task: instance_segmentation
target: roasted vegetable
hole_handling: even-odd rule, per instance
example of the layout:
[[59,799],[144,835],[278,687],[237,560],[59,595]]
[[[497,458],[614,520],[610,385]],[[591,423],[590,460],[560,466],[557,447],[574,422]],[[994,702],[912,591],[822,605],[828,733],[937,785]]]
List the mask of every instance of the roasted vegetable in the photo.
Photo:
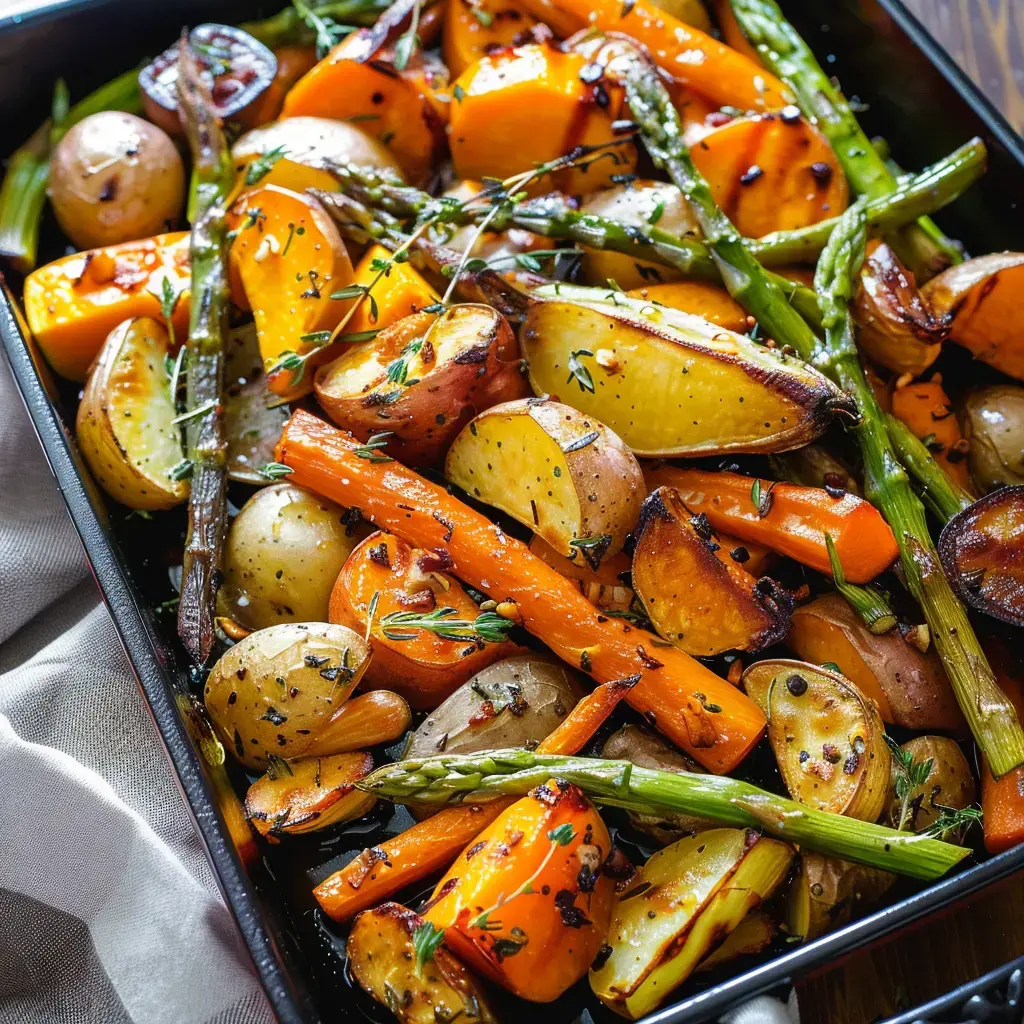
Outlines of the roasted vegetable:
[[297,81],[307,73],[317,63],[317,53],[315,45],[303,45],[297,42],[293,45],[274,45],[273,51],[277,64],[277,69],[269,86],[263,93],[253,109],[250,123],[254,125],[264,125],[275,120],[280,114],[286,94]]
[[273,842],[285,835],[318,831],[362,816],[372,808],[376,798],[355,788],[355,784],[372,770],[374,759],[366,752],[355,752],[323,757],[307,757],[290,762],[277,758],[270,762],[267,772],[249,787],[245,801],[246,814],[259,833]]
[[[440,301],[440,297],[409,261],[391,261],[391,253],[383,246],[376,244],[368,247],[355,269],[353,283],[369,288],[372,284],[373,302],[363,301],[346,327],[346,333],[358,334],[364,331],[383,329]],[[382,262],[390,262],[388,274],[379,280],[378,268]]]
[[444,23],[442,50],[445,63],[453,76],[459,76],[470,66],[487,55],[512,45],[516,37],[538,23],[537,19],[531,16],[523,5],[515,0],[455,0],[448,3]]
[[892,395],[892,414],[906,425],[927,447],[940,467],[946,472],[957,486],[965,490],[970,488],[967,458],[968,444],[962,437],[959,424],[948,397],[943,389],[940,377],[936,374],[928,381],[915,382],[895,390]]
[[[698,764],[645,728],[628,723],[609,737],[602,746],[601,755],[605,759],[627,761],[637,766],[671,772],[702,773],[702,769]],[[632,827],[650,836],[663,846],[714,827],[714,821],[695,815],[676,814],[652,815],[629,810],[628,815]]]
[[758,909],[750,911],[724,941],[698,964],[696,971],[701,972],[716,969],[738,957],[755,955],[761,952],[772,943],[778,932],[778,927],[770,914]]
[[435,1024],[439,1021],[459,1021],[468,1024],[498,1024],[479,981],[444,947],[434,941],[435,929],[418,915],[396,903],[387,903],[361,914],[355,921],[346,944],[347,963],[352,975],[363,988],[391,1010],[402,1024]]
[[[892,564],[899,554],[890,526],[869,503],[830,484],[831,490],[755,479],[728,472],[714,473],[667,464],[645,465],[644,476],[647,487],[671,486],[694,515],[704,514],[713,529],[745,541],[763,544],[826,574],[831,571],[825,537],[830,535],[847,578],[854,583],[868,583]],[[739,552],[736,559],[742,562],[743,554]]]
[[1024,328],[1020,323],[1017,297],[1024,275],[1024,253],[1004,252],[975,258],[945,271],[926,285],[923,294],[937,316],[951,317],[950,338],[965,347],[978,359],[1018,379],[1024,379]]
[[316,374],[316,397],[334,421],[364,441],[384,431],[389,432],[385,454],[412,465],[433,465],[440,461],[457,434],[475,413],[529,392],[521,372],[515,338],[506,319],[489,306],[462,304],[447,308],[442,314],[420,313],[398,321],[364,345],[349,346],[343,354]]
[[[471,676],[514,651],[502,632],[485,640],[472,626],[483,613],[457,580],[449,574],[450,560],[434,551],[414,549],[398,537],[375,532],[357,546],[343,566],[330,598],[330,620],[344,624],[368,638],[375,655],[364,684],[399,692],[418,708],[433,709]],[[403,625],[402,619],[423,623],[419,626]]]
[[[246,32],[231,26],[207,23],[195,27],[189,35],[190,46],[196,56],[205,86],[211,93],[214,113],[222,122],[230,121],[244,128],[252,127],[259,112],[261,98],[269,87],[277,71],[277,60],[269,49]],[[142,69],[138,76],[144,114],[171,135],[182,135],[177,89],[180,42],[177,42]]]
[[702,281],[672,281],[662,284],[646,285],[632,289],[628,293],[631,297],[670,307],[685,313],[691,313],[733,332],[744,333],[749,327],[746,311],[721,286]]
[[[529,553],[528,549],[438,486],[394,463],[376,464],[355,454],[358,446],[343,433],[301,410],[292,416],[277,449],[278,459],[293,468],[294,479],[327,494],[343,495],[376,523],[422,548],[442,548],[451,556],[454,572],[467,583],[516,606],[514,615],[555,653],[602,683],[640,676],[627,698],[633,707],[650,716],[659,730],[713,771],[729,771],[761,737],[765,720],[759,709],[719,677],[674,648],[655,648],[650,634],[604,616],[580,594],[575,585]],[[722,711],[709,714],[701,700],[718,706]]]
[[259,490],[246,503],[229,528],[223,560],[224,580],[218,594],[218,610],[248,630],[258,630],[283,622],[326,622],[331,591],[348,556],[366,533],[357,519],[329,500],[285,481]]
[[971,392],[964,402],[961,414],[963,433],[969,444],[968,462],[972,479],[979,489],[986,493],[1000,487],[1024,484],[1024,388],[1012,385],[991,385]]
[[[224,653],[208,676],[204,692],[206,707],[220,740],[247,768],[265,770],[273,757],[292,759],[302,757],[360,680],[370,660],[370,650],[360,636],[342,626],[311,622],[282,624],[252,633]],[[335,752],[320,749],[318,755]]]
[[638,523],[632,573],[633,586],[652,624],[661,636],[690,655],[707,657],[731,650],[754,651],[782,640],[788,629],[791,598],[767,576],[757,581],[723,550],[706,518],[695,517],[674,488],[660,487],[645,500]]
[[333,715],[327,727],[314,737],[306,752],[307,756],[332,754],[364,749],[396,741],[406,734],[412,723],[412,714],[408,703],[398,694],[385,690],[374,690],[347,700]]
[[628,581],[631,568],[631,558],[624,552],[604,557],[595,569],[578,555],[571,557],[563,556],[541,537],[535,535],[530,542],[529,548],[531,552],[566,578],[576,581],[582,594],[597,607],[618,612],[627,612],[633,603],[634,593]]
[[921,779],[909,778],[904,795],[894,794],[888,809],[888,817],[893,826],[915,832],[921,832],[934,825],[945,810],[958,810],[970,806],[975,800],[975,785],[970,766],[959,745],[949,737],[925,735],[913,738],[900,746],[905,758],[908,754],[911,765],[921,765]]
[[753,239],[778,231],[801,228],[841,214],[848,202],[848,189],[845,177],[828,143],[815,126],[802,118],[784,117],[776,113],[737,118],[703,136],[692,152],[695,165],[709,183],[715,201],[742,234]]
[[400,181],[399,165],[386,147],[355,124],[321,117],[290,117],[245,133],[232,147],[232,160],[246,187],[272,185],[302,193],[307,187],[330,191],[338,189],[338,181],[329,169],[334,164],[363,166],[390,173]]
[[521,997],[537,1002],[550,1002],[585,975],[604,940],[612,911],[615,883],[601,868],[611,851],[611,841],[602,818],[577,788],[552,784],[539,787],[504,811],[461,856],[436,886],[424,919],[445,931],[445,943],[466,963]]
[[725,331],[698,318],[618,295],[614,304],[553,299],[533,303],[521,331],[521,343],[529,364],[530,382],[538,394],[556,394],[585,414],[599,418],[638,455],[708,454],[741,451],[780,451],[806,444],[827,429],[831,407],[841,400],[840,393],[815,371],[792,359],[784,360],[744,336]]
[[779,479],[805,487],[822,489],[827,485],[861,497],[860,485],[845,464],[821,444],[813,444],[793,451],[772,456],[769,460]]
[[49,197],[62,230],[82,249],[120,243],[154,235],[179,219],[184,205],[185,178],[182,160],[170,138],[156,126],[132,114],[106,110],[86,118],[71,128],[54,150],[50,168]]
[[343,40],[288,92],[282,110],[282,119],[304,116],[364,122],[368,133],[382,142],[397,160],[410,184],[425,185],[445,148],[445,128],[442,104],[434,101],[433,91],[447,84],[443,65],[416,50],[403,62],[396,59],[396,48],[374,29],[360,29]]
[[808,851],[801,851],[798,871],[791,884],[787,905],[788,928],[791,934],[810,940],[845,924],[862,908],[881,898],[896,880],[896,876],[885,871]]
[[165,362],[168,356],[169,338],[163,325],[147,316],[126,320],[109,335],[88,377],[76,415],[77,442],[94,477],[108,494],[123,505],[138,509],[167,509],[186,501],[189,491],[188,481],[178,474],[184,455],[179,427],[175,424],[176,410],[169,391]]
[[889,246],[883,243],[870,249],[860,276],[860,286],[853,308],[858,344],[872,359],[897,374],[910,373],[916,376],[924,372],[940,356],[942,343],[950,331],[944,319],[936,316],[920,295],[913,273],[907,269]]
[[[999,853],[1024,841],[1024,768],[1017,768],[998,779],[994,777],[988,765],[982,760],[980,774],[985,848],[992,854]],[[1001,688],[1012,701],[1019,714],[1024,714],[1024,668],[1018,651],[1012,651],[1007,644],[989,638],[985,650]]]
[[682,983],[710,951],[741,922],[747,913],[772,893],[785,875],[794,852],[786,844],[760,836],[752,830],[716,829],[680,841],[654,854],[617,902],[608,935],[610,950],[590,972],[591,986],[598,998],[621,1014],[635,1020],[652,1011]]
[[965,727],[940,661],[934,650],[923,653],[895,632],[880,636],[871,633],[847,601],[838,594],[826,594],[795,610],[786,643],[802,659],[815,664],[832,663],[865,695],[875,702],[884,720],[912,729],[937,729],[959,733]]
[[878,819],[887,801],[890,772],[890,756],[885,741],[884,725],[875,704],[840,674],[820,668],[803,667],[800,671],[785,669],[774,677],[766,693],[769,738],[787,788],[796,801],[825,810],[871,822]]
[[229,220],[235,236],[230,249],[231,274],[240,286],[256,322],[261,354],[268,372],[288,353],[302,354],[317,352],[309,361],[314,366],[331,330],[339,323],[350,303],[330,297],[352,283],[353,270],[344,242],[330,217],[313,198],[272,185],[266,185],[247,193],[234,204]]
[[445,463],[445,477],[472,496],[503,511],[534,531],[563,555],[597,568],[605,556],[618,553],[636,524],[644,494],[643,476],[636,459],[619,438],[600,422],[558,402],[533,398],[500,404],[478,415],[463,429],[450,448]]
[[167,290],[176,297],[171,320],[178,338],[186,336],[189,318],[189,233],[168,234],[64,257],[31,273],[25,280],[23,296],[25,315],[31,330],[50,366],[61,376],[82,381],[111,331],[124,321],[138,317],[162,318],[162,297]]
[[[565,52],[548,43],[532,43],[484,57],[466,70],[454,84],[450,115],[449,143],[457,176],[464,179],[506,178],[567,154],[579,146],[599,146],[615,140],[612,124],[622,113],[622,91],[609,82],[586,82],[580,72],[589,63],[581,53]],[[633,147],[625,144],[608,151],[609,155],[585,168],[564,169],[531,188],[536,193],[553,187],[570,195],[590,191],[610,183],[613,175],[631,173],[637,158]]]
[[943,529],[939,543],[939,552],[943,568],[963,601],[976,609],[1012,625],[1024,626],[1024,486],[1003,488],[984,497],[951,519]]
[[585,678],[559,662],[534,655],[523,655],[502,660],[480,671],[429,714],[417,729],[406,752],[408,757],[428,757],[441,752],[461,753],[521,746],[532,749],[561,723],[583,694]]

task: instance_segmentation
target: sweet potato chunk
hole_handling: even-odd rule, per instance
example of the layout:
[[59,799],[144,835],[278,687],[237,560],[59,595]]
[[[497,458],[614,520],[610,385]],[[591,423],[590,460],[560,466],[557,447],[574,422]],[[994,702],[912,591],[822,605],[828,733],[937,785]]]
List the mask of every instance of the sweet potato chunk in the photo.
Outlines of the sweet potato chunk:
[[918,381],[896,389],[892,394],[892,413],[906,425],[929,449],[937,462],[951,479],[961,488],[970,492],[971,486],[967,456],[969,447],[961,432],[960,425],[938,374],[928,381]]
[[511,45],[518,35],[538,23],[517,0],[450,0],[445,15],[442,46],[444,60],[452,76],[459,76],[471,65],[482,58]]
[[701,281],[675,281],[662,284],[646,285],[631,290],[627,293],[632,297],[663,305],[699,316],[714,324],[738,333],[744,333],[748,328],[746,311],[721,286]]

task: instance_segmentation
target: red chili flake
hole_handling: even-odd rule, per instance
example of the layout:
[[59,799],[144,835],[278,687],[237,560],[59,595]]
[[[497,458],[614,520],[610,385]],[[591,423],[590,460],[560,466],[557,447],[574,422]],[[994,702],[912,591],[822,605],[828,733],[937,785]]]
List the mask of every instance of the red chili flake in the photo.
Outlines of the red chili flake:
[[637,645],[636,651],[641,661],[645,668],[652,670],[660,669],[664,665],[646,652],[642,645]]

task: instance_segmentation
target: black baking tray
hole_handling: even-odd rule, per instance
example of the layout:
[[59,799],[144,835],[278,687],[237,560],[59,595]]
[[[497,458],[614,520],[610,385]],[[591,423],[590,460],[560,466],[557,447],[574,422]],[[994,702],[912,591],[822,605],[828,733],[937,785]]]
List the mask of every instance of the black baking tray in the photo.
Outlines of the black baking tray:
[[[308,891],[326,872],[324,859],[333,855],[336,867],[346,856],[341,848],[295,847],[298,866],[289,880],[281,878],[282,861],[262,859],[244,866],[234,846],[210,786],[204,762],[179,712],[181,699],[196,689],[175,639],[173,617],[158,614],[152,572],[142,568],[140,538],[117,508],[108,510],[91,481],[71,435],[75,390],[55,386],[22,326],[10,290],[0,300],[0,336],[32,420],[168,754],[223,893],[281,1024],[362,1020],[372,1012],[346,978],[336,954],[338,937],[317,919]],[[897,0],[783,0],[783,8],[828,68],[866,107],[862,117],[868,132],[886,137],[897,162],[922,168],[975,134],[989,145],[990,168],[985,180],[938,218],[950,234],[964,240],[969,251],[983,252],[1024,246],[1024,212],[1015,197],[1024,197],[1024,143]],[[144,57],[161,51],[184,25],[212,20],[239,21],[273,13],[275,6],[227,0],[180,0],[173,4],[141,4],[134,0],[64,0],[0,19],[0,122],[4,127],[4,150],[13,149],[47,114],[54,79],[64,77],[77,97]],[[774,955],[726,977],[683,988],[680,999],[647,1019],[664,1024],[711,1020],[743,1000],[823,970],[844,955],[947,909],[1024,868],[1024,846],[992,858],[974,857],[957,874],[929,887],[901,889],[899,900],[805,946],[777,948]],[[550,1008],[517,1006],[509,1020],[530,1015],[541,1024],[589,1023],[601,1014],[580,1013],[578,1002],[560,1000]],[[368,834],[350,841],[350,847],[363,846]]]

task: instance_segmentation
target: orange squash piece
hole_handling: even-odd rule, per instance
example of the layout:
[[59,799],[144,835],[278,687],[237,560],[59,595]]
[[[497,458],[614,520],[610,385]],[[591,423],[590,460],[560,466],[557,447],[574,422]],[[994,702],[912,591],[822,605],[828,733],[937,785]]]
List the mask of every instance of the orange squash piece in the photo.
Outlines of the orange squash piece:
[[385,144],[395,155],[410,183],[421,186],[426,183],[445,149],[444,105],[434,98],[434,90],[447,84],[442,70],[416,50],[403,71],[393,68],[393,49],[388,46],[378,46],[371,30],[363,29],[348,36],[294,85],[285,98],[281,114],[282,118],[306,115],[345,120],[358,119],[362,128]]
[[460,76],[465,69],[478,60],[512,44],[516,36],[538,24],[537,19],[528,13],[525,7],[515,0],[449,0],[444,22],[442,49],[444,60],[452,76]]
[[[547,43],[526,45],[482,59],[462,73],[452,90],[449,141],[457,175],[468,180],[489,177],[504,179],[571,152],[576,146],[604,144],[613,140],[612,123],[624,109],[622,89],[608,82],[584,83],[579,74],[588,61],[582,54],[561,51]],[[585,193],[610,184],[612,175],[628,173],[635,167],[636,155],[633,146],[616,147],[617,162],[610,157],[597,161],[588,168],[567,169],[533,183],[529,191],[537,195],[554,189],[570,194]]]
[[640,298],[699,316],[726,329],[739,333],[745,333],[748,328],[746,311],[719,285],[701,281],[678,281],[630,289],[627,294],[633,297]]
[[770,114],[736,119],[705,135],[692,151],[695,164],[708,181],[717,203],[746,237],[760,237],[771,232],[803,227],[840,214],[847,208],[849,194],[846,179],[829,144],[820,131],[802,118]]
[[[355,333],[388,327],[405,317],[421,311],[425,307],[440,301],[440,297],[407,260],[402,263],[394,263],[386,276],[380,279],[372,290],[377,315],[373,316],[374,306],[365,298],[345,328],[346,333]],[[392,255],[383,245],[375,244],[369,247],[355,268],[352,282],[368,287],[378,275],[373,268],[374,261],[389,261]]]
[[51,367],[61,376],[81,382],[110,332],[121,322],[140,316],[161,320],[161,299],[164,281],[169,280],[178,298],[171,318],[178,340],[184,339],[189,326],[189,232],[179,232],[105,247],[65,257],[32,272],[25,281],[23,299],[27,323]]
[[905,423],[914,434],[927,445],[935,460],[952,480],[967,492],[973,493],[967,459],[967,443],[962,434],[959,422],[941,382],[941,377],[936,374],[928,381],[919,381],[897,389],[892,394],[892,414]]

